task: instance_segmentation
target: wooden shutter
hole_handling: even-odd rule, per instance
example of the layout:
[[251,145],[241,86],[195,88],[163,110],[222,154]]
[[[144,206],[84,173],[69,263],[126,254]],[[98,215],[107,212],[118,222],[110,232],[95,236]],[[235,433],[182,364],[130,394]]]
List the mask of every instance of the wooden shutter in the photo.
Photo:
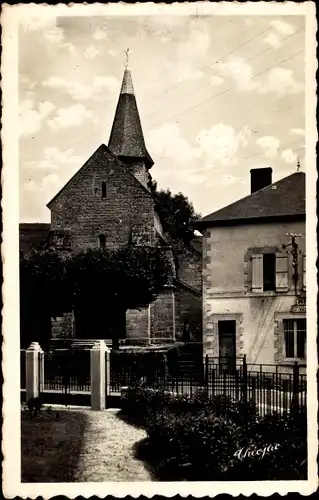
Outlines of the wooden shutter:
[[277,253],[276,256],[276,291],[282,292],[283,291],[287,291],[289,287],[288,278],[288,258],[286,254],[282,253]]
[[263,255],[261,254],[254,254],[256,255],[252,255],[252,291],[255,292],[263,292]]
[[306,254],[303,254],[302,259],[302,272],[303,272],[302,276],[303,276],[302,280],[303,286],[303,290],[306,290]]

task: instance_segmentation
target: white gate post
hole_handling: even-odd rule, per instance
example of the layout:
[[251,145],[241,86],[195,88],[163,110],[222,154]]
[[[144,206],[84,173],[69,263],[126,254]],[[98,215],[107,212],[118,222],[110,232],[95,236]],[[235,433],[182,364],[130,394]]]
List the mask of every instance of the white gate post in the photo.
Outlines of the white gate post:
[[37,342],[32,342],[29,347],[26,351],[26,402],[31,398],[35,398],[39,397],[39,354],[42,350],[40,346]]
[[93,346],[90,353],[91,371],[91,408],[95,410],[105,410],[105,357],[106,347],[105,342],[101,340],[96,342]]
[[111,391],[111,387],[110,368],[110,354],[111,350],[106,346],[106,352],[105,357],[106,355],[105,362],[105,371],[106,395],[107,397],[110,396]]

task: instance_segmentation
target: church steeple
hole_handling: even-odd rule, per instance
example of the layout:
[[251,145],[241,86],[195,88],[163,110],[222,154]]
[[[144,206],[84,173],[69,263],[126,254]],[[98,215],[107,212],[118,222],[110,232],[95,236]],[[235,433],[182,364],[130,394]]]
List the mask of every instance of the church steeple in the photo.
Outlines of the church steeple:
[[[120,93],[110,136],[108,147],[120,160],[129,165],[138,161],[143,161],[147,169],[151,168],[154,163],[146,148],[141,124],[135,96],[131,73],[126,64]],[[126,51],[127,58],[129,56]]]

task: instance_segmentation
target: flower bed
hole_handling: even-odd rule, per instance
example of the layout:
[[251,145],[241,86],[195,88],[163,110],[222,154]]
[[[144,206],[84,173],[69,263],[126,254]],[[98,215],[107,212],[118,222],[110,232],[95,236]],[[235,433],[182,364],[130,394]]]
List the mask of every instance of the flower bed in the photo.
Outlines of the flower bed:
[[200,391],[193,396],[181,395],[148,389],[130,388],[123,397],[123,412],[146,427],[148,439],[143,445],[143,452],[147,454],[159,478],[163,480],[268,480],[287,480],[307,479],[306,411],[296,409],[282,415],[275,415],[260,418],[253,402],[235,401],[223,396],[208,397],[204,390]]

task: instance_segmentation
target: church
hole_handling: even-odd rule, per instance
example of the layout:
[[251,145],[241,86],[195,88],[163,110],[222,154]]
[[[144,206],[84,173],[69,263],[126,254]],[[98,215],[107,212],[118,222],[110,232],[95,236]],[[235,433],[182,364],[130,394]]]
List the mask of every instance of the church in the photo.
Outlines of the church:
[[[148,307],[126,312],[124,336],[120,344],[134,346],[164,346],[171,345],[181,340],[186,328],[189,333],[190,339],[200,343],[202,335],[201,322],[202,299],[201,258],[201,237],[196,237],[187,244],[181,241],[173,241],[168,234],[164,234],[158,210],[158,203],[151,190],[151,169],[154,163],[146,147],[130,70],[126,67],[123,78],[108,145],[102,144],[47,205],[51,214],[51,224],[20,223],[20,251],[24,253],[47,246],[66,252],[79,252],[94,248],[118,248],[127,244],[163,247],[172,261],[172,275],[169,283]],[[112,330],[112,311],[108,311],[106,303],[104,321],[96,321],[88,311],[80,315],[69,313],[52,320],[51,331],[52,343],[57,346],[70,342],[74,345],[101,339],[111,342]]]

